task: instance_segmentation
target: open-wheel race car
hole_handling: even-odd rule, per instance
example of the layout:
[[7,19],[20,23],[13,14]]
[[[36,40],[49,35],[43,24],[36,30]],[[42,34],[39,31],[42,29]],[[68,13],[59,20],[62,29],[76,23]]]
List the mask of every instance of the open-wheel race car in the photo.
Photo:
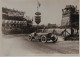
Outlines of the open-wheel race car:
[[46,43],[48,41],[52,40],[54,44],[56,41],[57,43],[58,37],[52,33],[39,33],[33,32],[35,33],[31,33],[29,36],[29,38],[32,42],[33,39],[38,40],[40,41],[38,42],[45,42]]

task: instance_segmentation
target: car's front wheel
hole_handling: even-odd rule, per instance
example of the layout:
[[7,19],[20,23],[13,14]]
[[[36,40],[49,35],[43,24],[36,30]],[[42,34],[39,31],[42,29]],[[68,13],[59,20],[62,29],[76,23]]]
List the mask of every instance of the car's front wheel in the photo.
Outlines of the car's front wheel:
[[32,37],[33,39],[32,35],[29,35],[28,38],[28,40],[32,41]]
[[29,41],[31,39],[31,35],[30,34],[27,38]]

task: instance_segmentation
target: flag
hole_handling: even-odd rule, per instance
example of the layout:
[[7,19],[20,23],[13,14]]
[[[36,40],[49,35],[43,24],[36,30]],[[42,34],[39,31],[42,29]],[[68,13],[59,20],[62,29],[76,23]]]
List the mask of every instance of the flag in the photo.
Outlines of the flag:
[[38,6],[39,8],[41,6],[40,2],[37,0]]

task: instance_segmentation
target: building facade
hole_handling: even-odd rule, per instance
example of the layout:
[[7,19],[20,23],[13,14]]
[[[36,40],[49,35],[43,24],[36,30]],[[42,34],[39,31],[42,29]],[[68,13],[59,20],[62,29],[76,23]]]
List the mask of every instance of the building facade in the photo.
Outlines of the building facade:
[[[8,34],[8,33],[16,33],[17,32],[17,33],[22,33],[24,29],[26,29],[28,23],[30,23],[30,25],[32,25],[32,21],[31,20],[30,21],[25,18],[24,18],[24,15],[26,13],[22,12],[22,11],[14,10],[14,9],[8,9],[8,8],[4,8],[4,7],[2,8],[2,31],[3,33]],[[29,21],[29,22],[28,22]],[[31,21],[31,22],[30,22]]]
[[[62,19],[61,26],[65,28],[68,28],[66,27],[70,28],[71,34],[72,37],[74,34],[79,36],[79,10],[77,10],[77,6],[69,5],[68,5],[63,9],[62,10]],[[74,32],[75,30],[75,34]]]
[[[69,5],[65,5],[67,6],[63,9],[62,10],[62,17],[61,26],[68,27],[66,26],[70,27],[69,26],[74,26],[78,25],[79,21],[78,22],[79,18],[79,10],[77,10],[77,6]],[[76,23],[77,23],[77,24],[76,25]],[[73,25],[73,24],[74,24],[75,25]]]

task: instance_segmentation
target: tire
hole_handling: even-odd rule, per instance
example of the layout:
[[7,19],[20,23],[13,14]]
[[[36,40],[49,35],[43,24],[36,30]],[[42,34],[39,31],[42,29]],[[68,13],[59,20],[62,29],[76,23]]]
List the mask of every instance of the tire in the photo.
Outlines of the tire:
[[56,43],[58,39],[58,37],[52,37],[55,39],[52,39],[53,43]]
[[32,40],[32,36],[29,36],[28,38],[31,42]]
[[35,37],[31,37],[31,42],[34,38]]
[[46,43],[47,41],[47,40],[46,36],[41,36],[41,42]]
[[56,43],[58,39],[57,37],[57,39],[52,43]]
[[30,35],[25,39],[30,40],[31,38],[31,36]]
[[32,37],[31,40],[32,42]]
[[29,36],[28,39],[31,39],[31,36]]
[[30,41],[32,39],[32,35],[29,35],[28,38]]

